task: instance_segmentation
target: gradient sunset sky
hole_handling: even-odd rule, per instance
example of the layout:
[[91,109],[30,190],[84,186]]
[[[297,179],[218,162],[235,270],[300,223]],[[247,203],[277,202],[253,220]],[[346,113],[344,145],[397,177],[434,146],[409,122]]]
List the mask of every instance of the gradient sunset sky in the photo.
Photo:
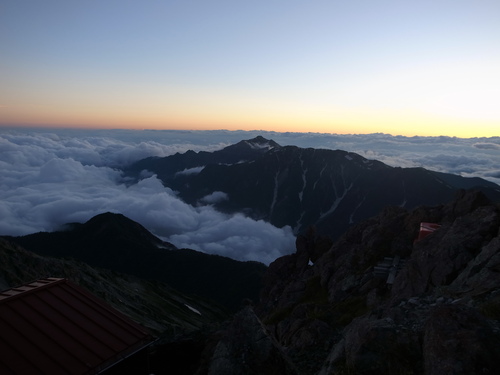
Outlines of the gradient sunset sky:
[[0,0],[0,125],[159,129],[256,129],[280,131],[343,133],[383,133],[407,135],[443,135],[463,137],[500,136],[500,0],[446,0],[260,1],[87,0]]

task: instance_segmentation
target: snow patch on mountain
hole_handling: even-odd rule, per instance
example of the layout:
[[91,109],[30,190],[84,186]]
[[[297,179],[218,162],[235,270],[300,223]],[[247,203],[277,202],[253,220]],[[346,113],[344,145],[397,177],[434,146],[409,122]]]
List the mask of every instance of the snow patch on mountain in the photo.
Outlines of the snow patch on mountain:
[[276,202],[277,202],[278,193],[278,189],[279,185],[278,184],[278,180],[279,172],[277,172],[274,177],[274,184],[273,199],[271,204],[269,216],[272,217],[272,216]]
[[263,142],[258,142],[246,141],[244,142],[252,148],[252,149],[265,150],[269,150],[274,148],[275,146],[270,143],[269,141]]
[[305,170],[304,167],[304,162],[302,158],[300,158],[301,167],[302,171],[302,181],[303,183],[301,191],[299,193],[299,198],[300,202],[302,202],[304,190],[305,190],[307,183],[306,175],[308,170],[307,167]]
[[349,217],[349,223],[350,225],[355,223],[354,216],[359,208],[363,205],[366,199],[366,195],[356,206],[352,212]]
[[191,306],[187,304],[184,304],[184,306],[185,306],[190,310],[195,313],[199,315],[202,315],[200,311],[198,309],[194,308]]
[[176,173],[175,176],[182,175],[191,175],[200,173],[205,167],[206,166],[197,166],[199,167],[187,168],[185,169]]
[[332,178],[332,187],[333,187],[336,198],[329,210],[325,212],[320,215],[320,220],[334,212],[337,208],[341,201],[345,198],[347,194],[351,189],[353,185],[352,183],[347,187],[346,188],[347,185],[345,177],[344,168],[345,167],[341,166],[341,173],[340,173],[344,187],[342,195],[340,195],[335,184],[335,180],[334,182]]

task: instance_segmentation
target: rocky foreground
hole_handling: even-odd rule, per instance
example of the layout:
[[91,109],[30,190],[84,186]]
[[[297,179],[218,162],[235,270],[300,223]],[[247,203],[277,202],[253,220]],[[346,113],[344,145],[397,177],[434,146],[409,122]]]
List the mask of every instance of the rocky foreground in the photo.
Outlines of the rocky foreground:
[[[220,335],[218,343],[205,353],[207,363],[197,373],[220,374],[455,374],[498,373],[498,360],[500,352],[500,209],[479,193],[461,191],[453,203],[435,207],[421,207],[409,212],[398,207],[388,208],[378,216],[354,226],[331,247],[327,239],[316,236],[313,230],[297,239],[297,253],[280,258],[271,264],[265,276],[265,286],[257,306],[244,308]],[[421,222],[440,223],[440,228],[422,240],[415,242]],[[400,259],[395,271],[390,270],[387,275],[373,272],[376,266],[388,260]],[[395,273],[394,280],[388,280],[391,272]]]

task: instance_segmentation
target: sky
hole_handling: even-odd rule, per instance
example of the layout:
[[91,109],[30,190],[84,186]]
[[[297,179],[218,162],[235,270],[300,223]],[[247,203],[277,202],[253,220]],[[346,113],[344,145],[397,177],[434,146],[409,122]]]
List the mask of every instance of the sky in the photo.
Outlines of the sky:
[[284,145],[344,150],[357,153],[367,158],[379,160],[391,166],[418,167],[470,177],[481,177],[500,185],[500,137],[477,138],[393,136],[381,133],[365,135],[248,131],[127,130],[32,128],[0,128],[0,235],[22,235],[43,231],[60,230],[66,223],[77,222],[83,223],[99,213],[110,212],[120,213],[141,224],[156,235],[180,248],[188,248],[241,260],[253,260],[268,264],[277,258],[295,251],[295,235],[290,227],[278,228],[260,220],[253,220],[241,214],[232,215],[222,214],[213,208],[210,199],[195,207],[183,202],[154,175],[145,176],[140,182],[132,184],[121,175],[120,168],[148,156],[162,157],[189,150],[200,151],[214,151],[235,143],[260,135]]
[[346,1],[258,0],[254,1],[202,0],[171,1],[105,0],[70,1],[64,0],[0,0],[0,126],[43,126],[140,129],[254,130],[356,134],[381,133],[410,136],[490,137],[499,135],[500,123],[500,21],[500,2],[496,0],[360,0]]

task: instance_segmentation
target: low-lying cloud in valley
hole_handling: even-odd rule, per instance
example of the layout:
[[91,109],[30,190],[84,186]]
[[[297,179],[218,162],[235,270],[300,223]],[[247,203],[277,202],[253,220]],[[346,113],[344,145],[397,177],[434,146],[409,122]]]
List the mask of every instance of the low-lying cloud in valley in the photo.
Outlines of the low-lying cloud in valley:
[[[122,178],[120,171],[105,165],[116,166],[151,155],[169,155],[171,150],[154,142],[139,144],[139,151],[133,146],[109,139],[91,138],[87,139],[61,138],[51,134],[15,135],[3,135],[0,139],[2,176],[0,210],[0,235],[21,235],[41,231],[53,231],[70,222],[83,222],[102,212],[118,212],[140,223],[157,235],[171,241],[178,246],[226,256],[241,260],[256,260],[268,263],[281,255],[294,250],[294,237],[290,228],[279,229],[265,222],[252,220],[239,215],[230,216],[215,211],[210,205],[195,207],[186,204],[179,199],[153,175],[129,186]],[[223,194],[217,194],[211,199],[223,199]]]
[[[136,185],[124,180],[119,168],[137,160],[151,156],[165,156],[191,149],[195,151],[212,151],[260,134],[283,145],[338,149],[355,152],[371,159],[377,159],[390,165],[407,167],[418,166],[441,171],[486,178],[494,182],[500,182],[500,138],[476,139],[460,139],[445,137],[394,137],[387,135],[333,135],[305,133],[289,133],[209,131],[185,132],[179,131],[87,130],[56,130],[0,129],[0,235],[21,235],[42,231],[53,231],[70,222],[84,222],[96,215],[105,212],[118,212],[140,223],[155,234],[179,246],[226,256],[241,260],[255,260],[268,263],[280,256],[294,251],[294,235],[289,227],[277,228],[265,222],[253,220],[242,215],[226,215],[214,210],[211,205],[221,199],[231,199],[223,192],[216,192],[200,201],[197,208],[184,203],[154,175],[146,174]],[[184,173],[198,173],[201,167]]]

